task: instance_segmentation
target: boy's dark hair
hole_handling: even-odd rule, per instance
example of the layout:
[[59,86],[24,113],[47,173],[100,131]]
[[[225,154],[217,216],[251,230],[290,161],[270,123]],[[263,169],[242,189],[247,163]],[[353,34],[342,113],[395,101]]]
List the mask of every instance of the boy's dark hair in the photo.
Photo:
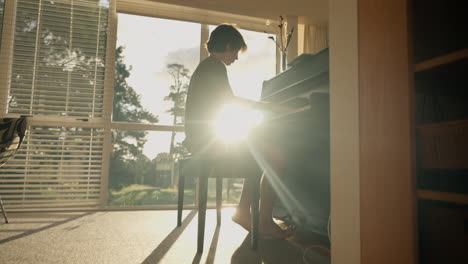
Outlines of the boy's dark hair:
[[206,44],[206,49],[207,47],[208,52],[225,52],[228,45],[230,46],[231,50],[239,50],[243,52],[247,50],[247,46],[241,34],[234,26],[226,24],[222,24],[217,27],[211,32],[210,37]]

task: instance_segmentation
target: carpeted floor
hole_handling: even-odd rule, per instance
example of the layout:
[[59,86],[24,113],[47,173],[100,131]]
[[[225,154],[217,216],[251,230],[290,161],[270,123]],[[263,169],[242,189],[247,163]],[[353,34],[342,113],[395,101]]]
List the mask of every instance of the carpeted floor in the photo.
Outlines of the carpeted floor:
[[176,229],[176,211],[122,211],[55,213],[9,213],[10,224],[5,224],[2,220],[0,226],[0,263],[141,263],[168,263],[172,264],[199,263],[277,264],[312,263],[319,264],[330,263],[330,258],[327,252],[319,248],[305,248],[289,241],[268,239],[261,239],[259,249],[256,253],[249,248],[249,237],[247,232],[231,221],[230,216],[233,212],[233,208],[225,208],[223,212],[222,225],[217,228],[215,210],[208,210],[205,240],[205,249],[203,254],[196,254],[197,220],[196,211],[185,211],[183,226]]

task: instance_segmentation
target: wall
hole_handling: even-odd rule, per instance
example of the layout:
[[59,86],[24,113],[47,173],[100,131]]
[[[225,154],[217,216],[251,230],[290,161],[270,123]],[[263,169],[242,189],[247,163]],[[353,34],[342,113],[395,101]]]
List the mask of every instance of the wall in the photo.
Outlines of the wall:
[[415,192],[413,166],[412,125],[412,80],[410,75],[407,0],[330,0],[330,67],[332,170],[331,174],[332,188],[332,263],[393,263],[416,263]]

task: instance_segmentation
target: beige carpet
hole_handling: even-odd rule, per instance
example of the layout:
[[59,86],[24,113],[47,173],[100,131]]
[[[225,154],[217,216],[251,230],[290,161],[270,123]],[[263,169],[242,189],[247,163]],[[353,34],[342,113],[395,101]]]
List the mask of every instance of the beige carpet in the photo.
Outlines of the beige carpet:
[[278,263],[282,264],[305,263],[330,263],[329,255],[325,251],[318,249],[305,249],[291,242],[276,240],[261,240],[258,252],[250,250],[248,233],[229,219],[234,210],[226,207],[223,211],[222,225],[217,228],[215,210],[208,210],[205,240],[205,249],[203,254],[196,254],[197,220],[197,211],[185,211],[183,226],[176,229],[176,211],[123,211],[59,213],[9,213],[10,224],[5,224],[2,220],[0,226],[0,263],[168,263],[172,264],[193,263],[237,263],[241,264],[258,263]]

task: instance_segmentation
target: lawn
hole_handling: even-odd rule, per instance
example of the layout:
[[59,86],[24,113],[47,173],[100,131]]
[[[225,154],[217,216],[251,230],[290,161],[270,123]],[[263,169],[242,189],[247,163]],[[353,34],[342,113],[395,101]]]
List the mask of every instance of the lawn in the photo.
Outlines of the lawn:
[[[116,207],[136,206],[149,205],[177,205],[177,188],[163,188],[145,185],[132,184],[119,190],[109,190],[108,205]],[[228,199],[226,192],[226,188],[223,188],[223,203],[237,203],[239,197],[241,192],[241,186],[235,185],[230,191],[230,195]],[[195,193],[193,188],[190,189],[186,188],[184,192],[184,204],[193,205],[195,198]],[[208,203],[215,203],[215,189],[213,184],[209,184]]]

